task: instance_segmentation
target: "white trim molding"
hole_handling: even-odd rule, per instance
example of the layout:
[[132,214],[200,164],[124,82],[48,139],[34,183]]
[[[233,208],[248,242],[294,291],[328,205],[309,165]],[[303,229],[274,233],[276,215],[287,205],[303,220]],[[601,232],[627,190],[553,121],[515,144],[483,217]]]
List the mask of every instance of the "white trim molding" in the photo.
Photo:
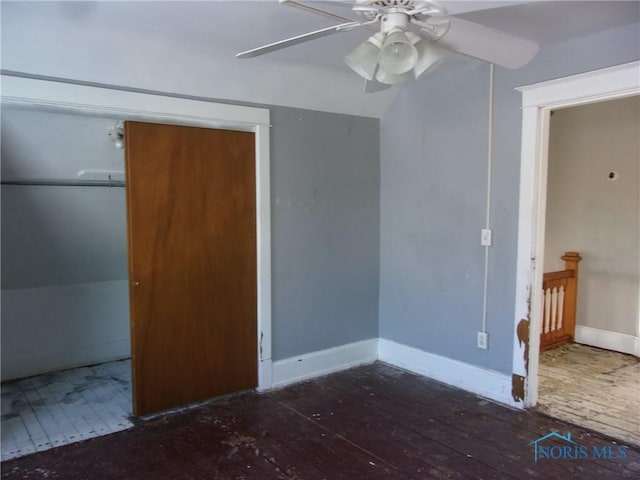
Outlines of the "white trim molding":
[[454,387],[460,388],[484,397],[515,408],[522,408],[523,404],[514,402],[511,394],[512,382],[510,375],[469,364],[384,339],[379,339],[379,360],[389,364],[433,379]]
[[526,378],[524,404],[528,407],[536,406],[538,394],[538,376],[541,299],[543,269],[548,155],[548,146],[550,115],[552,110],[640,94],[640,63],[639,61],[517,88],[522,94],[522,134],[519,208],[514,327],[514,332],[518,331],[519,323],[528,321],[529,342],[527,359],[525,356],[527,346],[514,335],[513,358],[513,373]]
[[271,359],[264,359],[259,362],[258,367],[258,382],[257,391],[266,391],[272,388],[273,382],[273,367]]
[[216,103],[207,101],[165,96],[159,94],[143,93],[57,81],[1,75],[2,103],[9,105],[18,105],[45,110],[50,109],[94,116],[125,116],[130,120],[177,123],[197,126],[201,125],[211,128],[229,129],[243,131],[255,131],[255,125],[269,126],[270,114],[268,109]]
[[637,336],[599,329],[591,327],[576,325],[575,332],[575,342],[600,348],[628,354],[640,357],[640,338]]
[[[573,106],[639,94],[638,77],[640,73],[640,62],[631,62],[594,71],[551,80],[517,88],[523,95],[522,108],[532,107],[551,106],[558,108],[565,106]],[[601,84],[600,88],[594,88],[595,77]]]
[[216,103],[203,100],[189,99],[101,87],[30,78],[1,75],[1,105],[65,113],[161,123],[185,125],[222,129],[255,132],[257,235],[257,300],[258,310],[257,315],[258,373],[259,389],[268,389],[271,385],[271,239],[270,194],[270,113],[268,109]]
[[350,368],[375,362],[378,358],[378,339],[369,339],[289,358],[273,362],[272,381],[272,387],[280,387],[305,380],[325,375]]

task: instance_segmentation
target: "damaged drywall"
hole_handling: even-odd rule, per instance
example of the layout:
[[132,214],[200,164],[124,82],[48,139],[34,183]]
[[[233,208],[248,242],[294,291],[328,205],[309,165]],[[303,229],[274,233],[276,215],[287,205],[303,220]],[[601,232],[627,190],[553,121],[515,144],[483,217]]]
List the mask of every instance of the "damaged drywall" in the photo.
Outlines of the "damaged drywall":
[[[521,319],[517,326],[516,331],[519,347],[524,346],[523,356],[525,369],[528,375],[529,359],[529,344],[530,322],[528,319]],[[525,383],[526,377],[514,373],[512,376],[512,394],[514,401],[519,402],[524,401],[525,393]]]

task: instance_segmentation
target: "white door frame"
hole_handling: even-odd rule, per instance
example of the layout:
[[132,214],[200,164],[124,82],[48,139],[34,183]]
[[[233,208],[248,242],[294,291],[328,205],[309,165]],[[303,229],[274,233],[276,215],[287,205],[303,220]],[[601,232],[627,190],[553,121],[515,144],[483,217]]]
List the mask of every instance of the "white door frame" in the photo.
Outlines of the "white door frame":
[[256,157],[257,255],[257,298],[258,390],[270,389],[272,382],[271,349],[271,255],[270,198],[270,113],[268,109],[214,103],[206,101],[189,99],[53,81],[1,75],[1,100],[4,105],[17,105],[25,108],[74,114],[114,118],[121,120],[132,120],[254,132]]
[[555,109],[569,107],[640,94],[640,61],[621,65],[517,88],[522,94],[522,134],[519,213],[515,313],[515,328],[523,321],[529,326],[529,339],[528,348],[514,337],[513,373],[526,378],[524,402],[525,407],[535,406],[538,398],[538,373],[541,320],[542,285],[544,250],[550,112]]

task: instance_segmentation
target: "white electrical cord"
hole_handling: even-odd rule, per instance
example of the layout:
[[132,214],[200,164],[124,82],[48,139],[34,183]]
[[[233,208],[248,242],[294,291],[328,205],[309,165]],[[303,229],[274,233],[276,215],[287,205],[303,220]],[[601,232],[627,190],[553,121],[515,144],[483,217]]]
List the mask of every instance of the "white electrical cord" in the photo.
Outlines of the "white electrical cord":
[[[490,63],[489,96],[488,131],[487,154],[487,184],[486,207],[485,229],[490,229],[491,219],[491,201],[492,179],[493,140],[494,86],[494,65]],[[489,262],[489,246],[485,246],[484,273],[483,303],[482,314],[482,332],[487,332],[487,314],[488,292]]]

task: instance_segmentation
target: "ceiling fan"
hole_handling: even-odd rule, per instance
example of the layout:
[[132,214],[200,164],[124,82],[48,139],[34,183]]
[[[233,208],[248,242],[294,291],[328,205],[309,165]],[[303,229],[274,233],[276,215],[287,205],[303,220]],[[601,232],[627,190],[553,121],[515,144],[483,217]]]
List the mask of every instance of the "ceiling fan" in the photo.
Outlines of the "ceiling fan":
[[447,51],[456,52],[511,69],[517,69],[531,61],[538,51],[538,44],[531,40],[517,37],[507,33],[449,15],[444,7],[431,0],[355,0],[351,2],[339,2],[352,4],[352,11],[362,19],[355,21],[295,0],[279,0],[279,2],[339,21],[343,23],[272,43],[236,54],[236,58],[251,58],[322,37],[359,28],[373,29],[376,33],[345,56],[345,62],[354,71],[366,80],[365,92],[374,92],[403,82],[411,78],[418,78],[436,68],[444,58]]

